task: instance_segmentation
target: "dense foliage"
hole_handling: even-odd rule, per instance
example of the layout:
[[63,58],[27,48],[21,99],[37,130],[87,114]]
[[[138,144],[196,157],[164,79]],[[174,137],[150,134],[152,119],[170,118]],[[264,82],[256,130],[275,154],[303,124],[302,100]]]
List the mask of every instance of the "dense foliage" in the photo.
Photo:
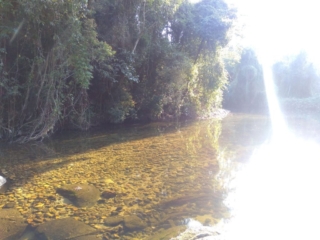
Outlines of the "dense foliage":
[[303,51],[298,54],[287,58],[274,64],[273,67],[274,79],[277,86],[277,91],[279,96],[283,98],[304,98],[313,97],[319,94],[320,90],[320,77],[319,73],[317,69],[314,65],[308,58],[307,53]]
[[57,129],[75,127],[87,130],[90,126],[108,122],[118,123],[128,119],[146,119],[177,118],[183,115],[194,116],[213,107],[220,106],[222,98],[222,91],[227,81],[227,74],[220,54],[221,50],[228,42],[236,13],[222,0],[204,0],[194,5],[185,0],[32,0],[0,0],[0,138],[22,142],[41,139]]

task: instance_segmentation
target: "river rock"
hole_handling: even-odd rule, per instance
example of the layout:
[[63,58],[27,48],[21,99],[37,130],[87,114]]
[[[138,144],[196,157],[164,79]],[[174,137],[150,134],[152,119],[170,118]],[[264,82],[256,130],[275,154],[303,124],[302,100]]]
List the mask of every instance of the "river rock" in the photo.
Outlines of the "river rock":
[[114,191],[107,190],[103,192],[102,191],[101,197],[105,198],[106,199],[113,198],[117,195],[116,194]]
[[20,214],[16,209],[3,209],[1,210],[0,211],[0,240],[13,240],[18,239],[22,235],[28,225],[24,223],[24,220]]
[[137,216],[136,215],[133,215],[129,216],[125,216],[124,219],[124,226],[129,230],[139,230],[144,228],[147,227],[147,224],[141,219]]
[[100,197],[100,191],[95,187],[91,185],[85,184],[70,184],[57,189],[57,193],[61,195],[71,201],[75,206],[80,207],[91,207],[97,203],[97,201]]
[[105,225],[110,226],[116,226],[120,224],[124,221],[124,217],[120,216],[111,216],[109,217],[108,217],[105,219],[104,220]]
[[79,237],[83,237],[85,236],[88,237],[84,239],[90,239],[89,236],[94,234],[97,233],[97,230],[90,226],[89,226],[82,222],[78,221],[73,218],[66,218],[64,219],[60,219],[47,222],[42,224],[36,228],[36,239],[43,240],[51,240],[74,239],[82,239]]

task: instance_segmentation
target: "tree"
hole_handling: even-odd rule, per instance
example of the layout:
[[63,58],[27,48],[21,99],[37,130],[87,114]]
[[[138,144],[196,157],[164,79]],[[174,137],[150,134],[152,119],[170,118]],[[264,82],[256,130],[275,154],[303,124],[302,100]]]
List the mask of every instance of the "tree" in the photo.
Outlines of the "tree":
[[99,0],[95,1],[79,0],[52,1],[54,0],[15,1],[3,0],[0,3],[0,102],[0,135],[9,140],[22,142],[41,139],[57,129],[74,127],[84,129],[106,122],[118,123],[130,119],[149,119],[178,118],[182,115],[194,116],[221,104],[222,91],[227,81],[226,71],[220,53],[229,40],[229,34],[236,16],[234,11],[229,8],[223,0],[204,0],[196,4],[191,4],[186,0]]
[[235,68],[235,73],[230,81],[230,84],[226,92],[226,96],[224,106],[230,109],[244,111],[253,110],[257,111],[265,108],[266,100],[264,84],[263,79],[263,71],[261,66],[253,49],[244,49],[242,52],[240,61]]
[[86,91],[89,87],[93,72],[92,59],[102,61],[112,55],[111,49],[108,44],[98,41],[95,29],[95,25],[85,1],[42,1],[38,0],[32,1],[17,0],[13,2],[4,0],[1,4],[1,32],[0,36],[1,62],[1,85],[0,132],[3,137],[22,142],[42,138],[54,130],[58,123],[72,122],[82,128],[86,128],[90,125],[87,118],[88,108],[88,100]]
[[280,97],[284,97],[291,98],[289,97],[298,98],[304,98],[313,96],[319,94],[320,87],[319,83],[320,83],[319,75],[315,67],[309,60],[306,52],[303,51],[298,54],[292,57],[288,57],[282,61],[275,63],[273,67],[274,76],[278,89],[278,93]]

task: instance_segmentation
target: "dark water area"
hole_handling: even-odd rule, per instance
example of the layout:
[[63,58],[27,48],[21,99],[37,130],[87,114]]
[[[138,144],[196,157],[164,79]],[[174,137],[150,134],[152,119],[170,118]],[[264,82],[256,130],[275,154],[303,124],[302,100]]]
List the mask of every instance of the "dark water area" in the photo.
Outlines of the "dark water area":
[[[176,237],[187,229],[192,218],[204,226],[214,227],[219,224],[228,222],[233,216],[232,206],[226,201],[229,194],[235,189],[230,185],[237,174],[247,163],[256,148],[268,141],[271,134],[271,122],[267,116],[259,115],[231,114],[223,120],[208,120],[179,123],[154,123],[143,125],[115,126],[111,128],[82,133],[76,132],[61,133],[43,143],[33,143],[22,145],[3,144],[0,149],[0,174],[7,178],[8,184],[0,190],[0,239],[6,239],[10,234],[14,239],[171,239]],[[320,125],[316,118],[288,118],[289,124],[296,134],[317,141]],[[4,217],[9,211],[13,215],[15,210],[19,215],[21,228],[15,234]],[[68,225],[72,225],[72,230],[68,230]]]

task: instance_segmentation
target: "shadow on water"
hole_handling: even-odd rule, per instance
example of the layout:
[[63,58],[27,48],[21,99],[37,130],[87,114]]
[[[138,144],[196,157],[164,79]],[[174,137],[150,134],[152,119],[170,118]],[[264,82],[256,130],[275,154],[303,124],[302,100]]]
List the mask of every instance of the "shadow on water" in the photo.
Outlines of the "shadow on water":
[[[84,161],[89,159],[83,158],[79,158],[76,160],[67,159],[67,157],[92,151],[96,151],[107,146],[117,146],[127,142],[140,140],[182,131],[195,123],[191,121],[182,123],[177,122],[167,123],[153,123],[145,125],[117,125],[106,128],[96,129],[85,132],[73,131],[71,130],[56,134],[52,138],[48,139],[43,142],[34,142],[22,145],[20,144],[10,144],[4,143],[0,144],[0,156],[4,164],[9,162],[19,164],[35,163],[45,161],[49,161],[58,157],[66,159],[57,163],[52,163],[51,167],[42,168],[43,172],[61,167],[65,164],[69,164],[75,161]],[[227,142],[229,147],[239,146],[238,145],[246,147],[255,146],[265,140],[268,133],[256,134],[253,131],[261,131],[264,127],[267,132],[271,123],[265,116],[253,115],[236,114],[232,116],[232,121],[225,121],[223,129],[225,133],[220,140],[222,143]],[[212,122],[221,122],[218,120],[209,120]],[[41,173],[40,168],[34,172]]]
[[61,132],[42,142],[34,142],[23,144],[12,144],[0,142],[0,154],[2,166],[9,164],[33,164],[45,161],[50,162],[51,159],[61,158],[65,159],[57,163],[53,162],[43,169],[32,169],[36,174],[54,169],[63,167],[63,165],[79,161],[85,161],[89,159],[85,158],[79,158],[75,160],[68,159],[68,156],[83,154],[90,151],[96,151],[102,148],[110,146],[115,146],[129,142],[157,136],[177,131],[193,123],[192,122],[178,123],[173,122],[171,123],[155,123],[144,125],[117,125],[91,130],[84,132],[72,130]]

